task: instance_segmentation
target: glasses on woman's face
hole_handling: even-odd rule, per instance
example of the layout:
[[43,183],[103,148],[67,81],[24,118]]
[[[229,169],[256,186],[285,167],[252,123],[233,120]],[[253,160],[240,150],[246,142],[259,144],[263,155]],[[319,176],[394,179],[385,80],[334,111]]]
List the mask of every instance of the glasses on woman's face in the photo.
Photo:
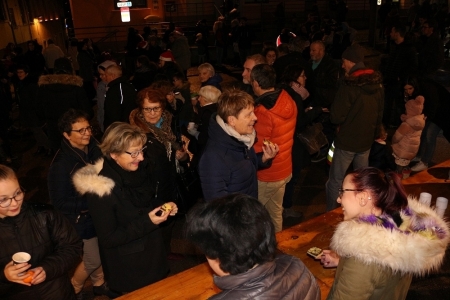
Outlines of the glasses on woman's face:
[[139,156],[139,154],[143,153],[147,147],[146,145],[145,147],[144,147],[140,150],[132,152],[125,151],[125,153],[129,154],[132,157],[130,158],[135,158]]
[[161,111],[162,107],[160,106],[156,107],[143,107],[142,110],[147,113],[155,112],[156,113]]
[[20,189],[20,190],[16,192],[16,193],[13,197],[7,198],[0,198],[0,207],[5,208],[9,207],[13,199],[17,202],[19,202],[23,200],[25,191],[24,189]]
[[347,189],[339,188],[339,198],[343,198],[342,197],[344,193],[344,192],[349,191],[355,191],[360,192],[364,190],[360,189]]
[[71,131],[80,133],[82,135],[86,134],[87,130],[90,133],[92,133],[93,129],[93,126],[89,126],[87,127],[75,130],[71,130]]

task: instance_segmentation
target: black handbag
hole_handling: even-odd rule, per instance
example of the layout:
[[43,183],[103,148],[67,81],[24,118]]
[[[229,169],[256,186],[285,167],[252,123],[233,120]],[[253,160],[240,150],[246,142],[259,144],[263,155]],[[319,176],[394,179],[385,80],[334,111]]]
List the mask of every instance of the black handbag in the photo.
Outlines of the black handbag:
[[308,152],[311,155],[320,151],[321,148],[327,146],[328,142],[326,137],[323,132],[323,125],[320,123],[314,123],[308,127],[300,133],[297,133],[297,137],[301,142],[301,143],[305,145]]

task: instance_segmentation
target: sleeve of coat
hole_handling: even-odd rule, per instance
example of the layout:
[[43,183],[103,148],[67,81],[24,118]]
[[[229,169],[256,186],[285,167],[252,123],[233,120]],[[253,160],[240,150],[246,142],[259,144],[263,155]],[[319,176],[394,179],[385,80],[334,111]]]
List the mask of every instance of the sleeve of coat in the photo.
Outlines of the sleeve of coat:
[[345,260],[344,264],[340,273],[339,278],[334,278],[337,282],[326,299],[341,300],[345,300],[349,299],[356,300],[365,300],[370,299],[380,278],[378,278],[380,274],[379,269],[380,267],[373,264],[369,265],[366,265],[352,258],[350,258]]
[[330,121],[334,124],[339,124],[337,125],[344,123],[353,104],[349,96],[349,94],[346,88],[342,86],[337,90],[336,96],[331,106],[330,113]]
[[100,197],[96,195],[90,194],[87,196],[88,200],[89,211],[92,217],[97,234],[99,238],[99,243],[106,248],[113,248],[143,237],[147,234],[159,228],[157,224],[156,226],[150,219],[147,211],[126,224],[119,224],[119,223],[115,215],[121,213],[116,211],[114,204],[117,200],[113,199],[116,197],[113,192],[111,195]]
[[45,257],[38,266],[42,266],[46,273],[46,281],[51,280],[64,274],[70,271],[80,259],[82,252],[82,243],[74,228],[70,223],[67,218],[58,211],[50,207],[47,216],[47,225],[52,242],[54,251]]
[[58,161],[54,161],[49,169],[48,176],[48,181],[47,181],[50,199],[53,205],[64,214],[75,214],[82,210],[88,210],[87,202],[86,198],[78,194],[75,189],[73,185],[70,170],[66,170]]

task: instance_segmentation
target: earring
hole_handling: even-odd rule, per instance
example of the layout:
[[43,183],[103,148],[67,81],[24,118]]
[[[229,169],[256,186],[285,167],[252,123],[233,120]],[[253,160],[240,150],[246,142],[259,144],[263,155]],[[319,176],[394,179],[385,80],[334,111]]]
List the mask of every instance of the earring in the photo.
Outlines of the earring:
[[371,197],[369,195],[368,200],[371,200]]

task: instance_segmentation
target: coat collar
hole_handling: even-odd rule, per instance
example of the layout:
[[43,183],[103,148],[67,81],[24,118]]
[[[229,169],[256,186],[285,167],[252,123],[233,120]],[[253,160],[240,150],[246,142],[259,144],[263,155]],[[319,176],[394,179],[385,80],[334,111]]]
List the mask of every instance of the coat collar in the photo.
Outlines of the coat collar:
[[90,164],[78,170],[74,175],[72,179],[76,190],[82,195],[89,193],[95,194],[101,197],[111,194],[111,192],[115,185],[115,182],[109,178],[99,174],[103,168],[104,162],[104,158],[100,158],[96,163],[92,165]]

